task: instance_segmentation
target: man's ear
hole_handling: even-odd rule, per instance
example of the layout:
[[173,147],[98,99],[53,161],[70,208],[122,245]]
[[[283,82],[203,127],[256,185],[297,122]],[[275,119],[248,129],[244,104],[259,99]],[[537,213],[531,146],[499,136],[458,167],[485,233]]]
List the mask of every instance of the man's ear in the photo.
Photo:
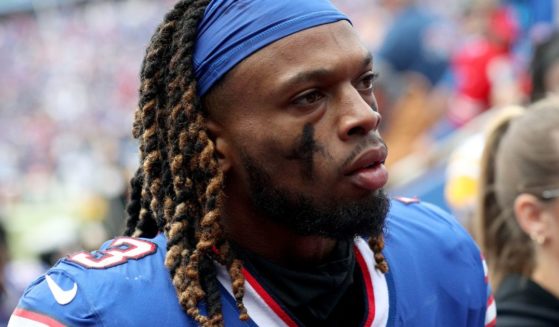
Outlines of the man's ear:
[[218,159],[219,168],[225,173],[231,169],[232,164],[232,160],[230,148],[226,135],[225,131],[222,125],[209,117],[206,121],[206,125],[209,135],[210,139],[214,142],[216,155]]
[[536,196],[524,193],[519,195],[515,200],[514,205],[514,212],[518,223],[523,231],[533,239],[546,233],[546,221],[544,218],[544,209]]

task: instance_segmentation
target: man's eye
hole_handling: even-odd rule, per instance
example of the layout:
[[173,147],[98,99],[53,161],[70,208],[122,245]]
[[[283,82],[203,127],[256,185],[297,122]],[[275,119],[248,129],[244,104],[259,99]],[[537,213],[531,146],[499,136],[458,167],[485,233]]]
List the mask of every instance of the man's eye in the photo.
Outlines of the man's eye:
[[297,97],[293,102],[295,105],[299,105],[303,106],[307,105],[311,105],[319,101],[324,98],[324,94],[316,90],[311,90]]
[[359,91],[368,91],[373,89],[374,83],[375,81],[378,77],[378,73],[370,72],[363,76],[359,82],[356,87]]

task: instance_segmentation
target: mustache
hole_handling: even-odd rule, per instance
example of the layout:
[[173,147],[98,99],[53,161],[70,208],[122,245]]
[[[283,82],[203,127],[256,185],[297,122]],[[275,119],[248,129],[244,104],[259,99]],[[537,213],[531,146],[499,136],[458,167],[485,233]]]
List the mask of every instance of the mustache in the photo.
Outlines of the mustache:
[[387,151],[388,151],[388,147],[384,141],[381,137],[377,135],[372,136],[367,138],[361,141],[344,161],[340,168],[342,169],[353,162],[357,156],[361,154],[363,150],[369,147],[374,146],[379,146]]

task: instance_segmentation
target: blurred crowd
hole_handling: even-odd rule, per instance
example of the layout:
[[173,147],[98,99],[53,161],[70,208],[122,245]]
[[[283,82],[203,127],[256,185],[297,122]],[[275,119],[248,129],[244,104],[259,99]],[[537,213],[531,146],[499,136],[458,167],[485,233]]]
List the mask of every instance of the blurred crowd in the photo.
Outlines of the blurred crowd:
[[127,180],[137,164],[137,146],[131,137],[131,123],[136,102],[140,67],[146,44],[158,21],[173,1],[136,1],[94,1],[49,7],[30,7],[25,11],[0,15],[0,62],[3,70],[0,76],[0,209],[1,223],[6,226],[12,262],[6,269],[15,273],[6,273],[6,284],[21,289],[37,275],[43,265],[49,266],[63,254],[81,248],[94,248],[107,237],[121,233]]
[[[42,235],[51,230],[50,236],[31,235],[13,238],[24,242],[16,247],[26,253],[35,252],[36,247],[54,247],[67,242],[83,223],[104,221],[110,213],[118,215],[117,224],[122,216],[122,208],[110,208],[120,201],[126,189],[128,174],[137,164],[136,145],[131,138],[131,122],[137,100],[138,76],[145,45],[156,23],[172,2],[132,1],[97,1],[85,4],[39,8],[26,12],[10,14],[0,17],[0,61],[3,67],[0,76],[0,185],[0,208],[7,220],[6,224],[16,234],[27,226],[37,225]],[[46,220],[60,222],[54,227],[41,226]],[[87,235],[91,235],[91,223]],[[91,242],[99,242],[101,236]]]
[[[22,259],[39,257],[49,265],[63,253],[79,248],[95,248],[104,239],[121,233],[128,179],[137,166],[137,146],[131,137],[131,123],[137,100],[138,76],[145,46],[157,23],[174,1],[125,0],[117,1],[99,0],[46,7],[34,6],[18,12],[0,12],[0,177],[0,216],[8,231],[11,257]],[[552,0],[465,0],[446,2],[430,0],[333,0],[335,4],[348,14],[374,55],[375,65],[381,74],[376,93],[384,119],[383,134],[390,150],[389,169],[408,156],[436,146],[487,111],[508,105],[527,103],[537,87],[531,77],[538,67],[532,61],[535,48],[549,40],[556,26],[557,8]],[[461,184],[450,191],[451,201],[459,207],[470,194],[471,181],[460,179]],[[476,138],[470,138],[468,148],[477,147]]]

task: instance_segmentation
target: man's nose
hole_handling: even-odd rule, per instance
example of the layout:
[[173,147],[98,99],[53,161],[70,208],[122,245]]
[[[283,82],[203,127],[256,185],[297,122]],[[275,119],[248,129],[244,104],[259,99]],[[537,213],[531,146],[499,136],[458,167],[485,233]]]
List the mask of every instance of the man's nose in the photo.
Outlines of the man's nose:
[[381,119],[381,115],[374,109],[376,106],[376,101],[373,96],[373,104],[368,103],[357,91],[354,90],[339,104],[344,107],[341,108],[342,116],[340,120],[339,130],[340,138],[345,141],[357,136],[363,136],[368,134],[372,131],[378,129]]

